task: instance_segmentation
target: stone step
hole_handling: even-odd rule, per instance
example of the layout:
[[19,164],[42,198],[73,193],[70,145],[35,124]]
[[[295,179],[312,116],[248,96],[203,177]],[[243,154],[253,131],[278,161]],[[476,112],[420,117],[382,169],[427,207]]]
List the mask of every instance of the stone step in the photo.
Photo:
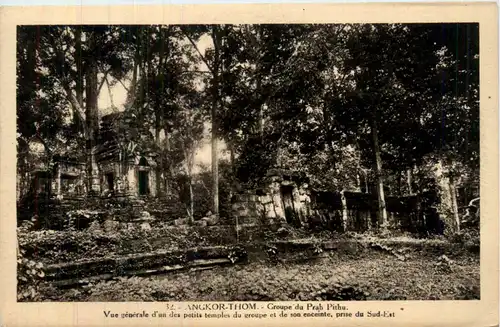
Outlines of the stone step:
[[110,274],[114,276],[122,276],[131,271],[144,270],[156,270],[166,266],[186,265],[192,262],[196,262],[199,265],[209,264],[213,259],[227,259],[234,252],[240,253],[237,260],[244,260],[246,256],[245,252],[237,246],[230,247],[222,246],[195,248],[177,251],[163,251],[148,253],[135,254],[111,258],[104,258],[84,260],[77,262],[73,262],[49,265],[45,269],[46,276],[47,280],[56,280],[81,278]]
[[[154,269],[144,269],[124,272],[121,276],[145,276],[169,273],[182,270],[203,270],[225,265],[235,264],[228,258],[220,258],[218,259],[208,259],[210,260],[201,259],[192,261],[185,264],[180,264],[164,266]],[[93,282],[112,279],[116,277],[114,274],[103,274],[84,278],[76,278],[65,280],[61,280],[52,282],[53,285],[59,287],[66,287],[87,285]]]

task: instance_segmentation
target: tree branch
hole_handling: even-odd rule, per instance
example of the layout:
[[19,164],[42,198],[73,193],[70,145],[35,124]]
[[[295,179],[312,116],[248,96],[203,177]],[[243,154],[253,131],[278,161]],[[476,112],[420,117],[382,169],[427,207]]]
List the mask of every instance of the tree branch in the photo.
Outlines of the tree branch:
[[75,96],[72,92],[71,89],[67,83],[63,81],[62,84],[66,94],[66,98],[67,100],[70,104],[73,111],[78,117],[81,123],[84,133],[86,139],[89,132],[85,123],[85,119],[83,113],[84,112]]
[[[111,68],[109,69],[105,72],[104,71],[104,75],[99,85],[97,95],[99,95],[103,86],[106,81],[107,83],[107,75],[111,72]],[[109,82],[108,85],[109,87]]]
[[185,30],[181,28],[181,29],[183,33],[190,42],[195,49],[199,55],[201,59],[205,64],[212,74],[214,74],[214,72],[212,68],[206,59],[204,55],[203,55],[194,41],[188,34]]
[[112,108],[115,108],[112,95],[110,84],[107,77],[106,75],[104,79],[107,86],[110,99]]
[[121,79],[117,79],[118,81],[127,92],[127,93],[130,92],[129,88],[127,88],[124,84]]
[[[88,131],[83,114],[84,110],[82,109],[78,100],[73,93],[71,89],[70,84],[68,81],[68,76],[63,72],[61,76],[57,76],[61,85],[65,91],[67,100],[70,104],[73,111],[78,117],[84,132],[85,137],[87,139]],[[62,50],[58,47],[55,39],[52,34],[49,34],[49,40],[52,41],[53,47],[56,57],[61,58],[62,62],[64,62],[64,56]]]

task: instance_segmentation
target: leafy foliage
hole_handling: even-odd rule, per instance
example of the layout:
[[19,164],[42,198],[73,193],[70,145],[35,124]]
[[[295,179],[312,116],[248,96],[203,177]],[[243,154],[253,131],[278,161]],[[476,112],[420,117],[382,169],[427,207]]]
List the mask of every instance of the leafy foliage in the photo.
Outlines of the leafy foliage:
[[[95,96],[103,85],[123,84],[127,91],[127,130],[150,135],[155,149],[160,152],[161,181],[167,189],[177,178],[173,172],[184,170],[185,182],[192,186],[192,157],[211,121],[212,125],[212,141],[223,138],[231,153],[231,167],[240,182],[254,184],[273,166],[284,166],[305,173],[318,187],[338,190],[373,189],[373,181],[381,176],[382,189],[390,193],[412,193],[413,182],[418,190],[423,188],[420,180],[410,181],[407,189],[401,186],[402,171],[414,174],[429,160],[443,160],[454,179],[454,186],[473,185],[479,168],[478,26],[473,24],[281,24],[257,25],[142,26],[24,27],[18,28],[18,141],[20,170],[30,171],[29,145],[35,141],[43,145],[49,162],[52,152],[71,151],[92,138],[90,129],[97,128]],[[372,122],[376,122],[379,144],[375,150]],[[377,152],[384,167],[373,169]],[[92,80],[92,89],[83,90],[83,81]],[[118,133],[124,137],[119,143],[129,144],[127,133]],[[208,40],[206,48],[199,48],[200,42]],[[96,73],[103,77],[95,84]],[[213,188],[221,182],[213,180]]]
[[445,271],[436,266],[436,259],[414,259],[404,262],[384,257],[376,257],[372,255],[368,257],[344,258],[327,258],[315,265],[293,264],[281,264],[273,266],[263,263],[252,263],[248,265],[180,273],[166,278],[161,276],[148,278],[133,277],[98,283],[86,290],[81,290],[75,298],[67,291],[60,295],[70,301],[192,301],[298,301],[335,300],[339,301],[360,300],[406,300],[431,299],[477,299],[479,295],[479,270],[476,264],[465,259],[456,263],[458,268],[452,271]]
[[[23,247],[18,247],[17,258],[17,289],[18,287],[17,298],[18,301],[35,301],[40,299],[39,287],[45,275],[43,270],[44,266],[41,262],[32,260],[26,257],[26,251]],[[24,233],[33,227],[33,223],[27,220],[23,225],[18,228],[18,234]]]

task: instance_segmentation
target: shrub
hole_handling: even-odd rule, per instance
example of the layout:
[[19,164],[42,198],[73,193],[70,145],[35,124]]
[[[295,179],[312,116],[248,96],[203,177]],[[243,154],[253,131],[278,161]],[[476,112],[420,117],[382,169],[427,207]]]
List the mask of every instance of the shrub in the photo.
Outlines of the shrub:
[[102,233],[70,230],[64,231],[42,230],[40,231],[18,232],[18,239],[20,248],[22,248],[26,257],[43,261],[47,263],[63,262],[75,260],[85,257],[100,257],[109,255],[115,252],[119,243],[116,235],[109,235]]
[[18,293],[17,297],[18,301],[34,301],[38,299],[39,295],[39,286],[43,279],[45,275],[43,269],[43,264],[26,258],[24,256],[25,250],[20,250],[17,257],[17,262],[18,266],[17,269]]
[[[36,301],[39,297],[39,286],[45,276],[42,263],[25,258],[26,250],[20,247],[19,247],[17,255],[17,297],[18,301]],[[17,229],[21,234],[33,228],[33,221],[24,221],[22,225]]]
[[62,231],[48,230],[35,230],[31,228],[18,229],[18,238],[19,244],[25,251],[25,256],[34,260],[39,260],[46,264],[72,261],[84,259],[108,257],[128,254],[149,252],[161,249],[168,251],[202,246],[223,245],[234,243],[234,229],[229,226],[197,227],[173,227],[153,228],[149,230],[141,229],[140,225],[135,223],[117,223],[116,230],[103,230],[96,220],[91,227],[85,230],[66,230]]

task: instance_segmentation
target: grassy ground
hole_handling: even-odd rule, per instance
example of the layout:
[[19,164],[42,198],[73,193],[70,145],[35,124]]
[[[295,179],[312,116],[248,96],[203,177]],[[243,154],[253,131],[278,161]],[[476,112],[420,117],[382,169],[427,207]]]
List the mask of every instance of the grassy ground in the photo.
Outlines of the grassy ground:
[[281,263],[259,262],[201,271],[187,271],[176,274],[143,278],[138,277],[122,278],[116,281],[102,282],[85,288],[66,290],[42,289],[42,298],[47,300],[68,301],[235,301],[258,300],[276,301],[299,300],[445,300],[478,299],[480,286],[479,256],[470,254],[448,261],[435,256],[420,257],[416,254],[403,261],[385,253],[372,252],[361,256],[340,256],[334,253],[324,254],[323,258],[303,263]]

